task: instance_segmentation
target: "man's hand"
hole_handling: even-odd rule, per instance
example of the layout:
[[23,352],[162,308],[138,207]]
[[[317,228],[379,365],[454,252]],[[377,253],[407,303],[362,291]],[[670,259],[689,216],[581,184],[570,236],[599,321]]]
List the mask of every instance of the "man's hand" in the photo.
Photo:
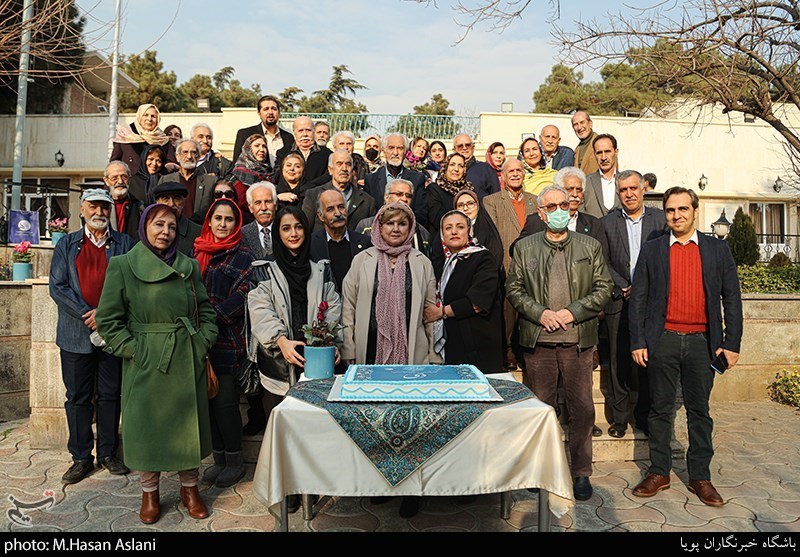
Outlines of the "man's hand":
[[335,365],[338,365],[341,360],[341,356],[338,347],[335,347]]
[[562,322],[559,317],[557,313],[551,310],[547,309],[542,313],[540,320],[541,325],[549,332],[552,332],[562,327]]
[[734,367],[737,363],[739,358],[739,353],[733,352],[722,348],[718,348],[714,354],[719,355],[722,351],[728,363],[727,371]]
[[641,367],[647,367],[647,363],[649,358],[647,348],[632,350],[632,357],[635,363]]
[[628,286],[629,287],[622,288],[621,290],[623,294],[623,298],[624,300],[628,300],[630,296],[632,287]]
[[85,325],[91,329],[92,331],[96,330],[96,323],[95,321],[96,309],[92,309],[81,316],[84,320]]
[[574,317],[572,313],[568,309],[564,308],[564,309],[557,311],[556,314],[560,322],[563,329],[566,330],[570,324],[574,322]]
[[426,304],[424,308],[423,315],[423,319],[424,323],[431,323],[436,321],[442,318],[442,310],[440,306],[433,304]]

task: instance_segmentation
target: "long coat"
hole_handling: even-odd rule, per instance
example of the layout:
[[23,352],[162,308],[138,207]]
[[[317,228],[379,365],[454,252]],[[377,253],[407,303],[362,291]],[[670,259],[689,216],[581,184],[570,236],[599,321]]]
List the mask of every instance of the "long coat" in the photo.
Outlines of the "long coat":
[[[343,306],[342,321],[344,328],[344,347],[342,351],[342,359],[353,360],[357,363],[365,363],[366,359],[369,326],[378,260],[378,248],[372,247],[355,256],[342,287]],[[434,351],[433,324],[423,325],[423,305],[436,303],[436,284],[432,265],[426,256],[417,250],[412,248],[408,255],[412,281],[412,288],[410,319],[407,336],[408,350],[408,363],[414,365],[440,363],[441,359]]]
[[205,366],[206,354],[217,338],[216,314],[210,303],[196,261],[178,252],[172,266],[168,266],[140,242],[126,254],[110,260],[96,318],[98,332],[107,344],[107,351],[123,359],[122,400],[122,437],[125,450],[125,462],[132,469],[146,471],[171,471],[197,468],[203,458],[212,452]]

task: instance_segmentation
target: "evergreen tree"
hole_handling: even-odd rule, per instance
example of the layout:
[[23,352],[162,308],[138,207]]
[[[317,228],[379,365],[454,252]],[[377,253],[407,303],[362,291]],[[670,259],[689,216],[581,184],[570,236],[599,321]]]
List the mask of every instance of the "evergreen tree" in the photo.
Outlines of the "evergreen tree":
[[134,55],[130,57],[121,65],[122,69],[139,84],[139,89],[119,94],[119,105],[120,111],[126,111],[135,112],[139,105],[147,103],[155,104],[161,112],[176,112],[196,110],[193,100],[177,87],[177,77],[173,71],[167,72],[163,70],[163,63],[157,59],[157,52],[153,50],[147,50],[141,55]]
[[737,265],[754,265],[758,262],[760,255],[760,251],[756,237],[754,226],[750,217],[744,213],[740,206],[735,215],[727,240],[734,259]]

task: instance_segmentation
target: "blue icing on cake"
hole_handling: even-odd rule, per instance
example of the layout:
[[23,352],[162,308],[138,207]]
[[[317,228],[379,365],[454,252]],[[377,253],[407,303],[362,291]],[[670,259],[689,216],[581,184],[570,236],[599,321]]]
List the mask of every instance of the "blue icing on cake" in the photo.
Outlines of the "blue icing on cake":
[[355,401],[426,401],[433,402],[456,401],[479,401],[491,399],[493,394],[484,374],[472,365],[421,366],[399,365],[350,365],[342,381],[341,399]]

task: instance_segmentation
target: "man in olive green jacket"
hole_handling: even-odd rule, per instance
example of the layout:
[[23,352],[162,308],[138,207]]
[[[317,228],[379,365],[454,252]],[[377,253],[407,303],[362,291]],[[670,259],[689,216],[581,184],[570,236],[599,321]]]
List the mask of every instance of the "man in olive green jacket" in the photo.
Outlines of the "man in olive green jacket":
[[563,377],[569,421],[569,445],[574,494],[577,500],[588,500],[593,493],[589,478],[592,471],[592,429],[595,417],[592,393],[593,348],[598,342],[598,314],[610,300],[613,282],[605,262],[600,243],[590,236],[569,232],[569,195],[561,186],[548,186],[542,190],[537,200],[539,214],[548,229],[519,240],[515,246],[506,287],[507,298],[519,314],[520,344],[525,351],[526,372],[538,398],[555,408],[559,373]]

